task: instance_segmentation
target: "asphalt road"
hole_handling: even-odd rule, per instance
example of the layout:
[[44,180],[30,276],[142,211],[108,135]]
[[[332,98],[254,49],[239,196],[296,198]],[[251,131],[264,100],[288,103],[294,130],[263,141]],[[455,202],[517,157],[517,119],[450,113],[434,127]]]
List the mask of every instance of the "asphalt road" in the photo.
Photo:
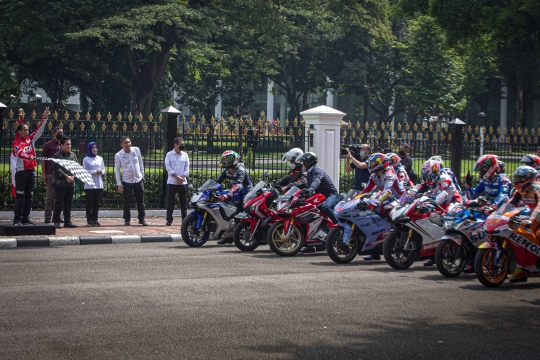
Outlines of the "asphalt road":
[[104,245],[14,249],[0,251],[0,359],[62,358],[85,359],[120,358],[167,359],[453,359],[539,359],[537,341],[540,322],[540,281],[533,279],[524,284],[505,284],[494,290],[484,288],[472,274],[453,279],[444,279],[435,268],[427,268],[418,263],[409,271],[396,272],[382,261],[368,262],[358,259],[347,265],[336,265],[324,254],[300,254],[292,258],[280,258],[265,247],[250,253],[242,253],[232,246],[209,245],[194,249],[179,243]]

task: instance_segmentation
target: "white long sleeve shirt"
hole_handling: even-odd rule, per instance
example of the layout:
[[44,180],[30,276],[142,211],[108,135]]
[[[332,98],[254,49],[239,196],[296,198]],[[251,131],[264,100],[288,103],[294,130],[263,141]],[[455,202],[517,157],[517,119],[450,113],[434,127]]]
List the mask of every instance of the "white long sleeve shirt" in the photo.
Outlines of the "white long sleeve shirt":
[[[173,175],[188,177],[189,175],[189,158],[187,153],[182,151],[178,154],[174,149],[167,153],[165,159],[165,165],[168,175],[167,184],[179,185],[178,184],[177,180]],[[187,179],[181,184],[183,185],[187,185]]]
[[[140,182],[144,176],[144,170],[142,158],[140,150],[138,147],[134,147],[132,146],[129,153],[126,153],[123,149],[115,154],[115,172],[117,185],[121,186],[123,181],[131,184]],[[120,169],[122,173],[122,177],[120,174]]]
[[[88,156],[83,159],[83,168],[87,170],[92,176],[94,182],[96,186],[94,187],[85,183],[84,189],[104,189],[103,179],[103,175],[102,175],[105,171],[105,167],[104,162],[102,157],[97,155],[94,157],[88,157]],[[96,174],[97,170],[101,170],[101,174]]]

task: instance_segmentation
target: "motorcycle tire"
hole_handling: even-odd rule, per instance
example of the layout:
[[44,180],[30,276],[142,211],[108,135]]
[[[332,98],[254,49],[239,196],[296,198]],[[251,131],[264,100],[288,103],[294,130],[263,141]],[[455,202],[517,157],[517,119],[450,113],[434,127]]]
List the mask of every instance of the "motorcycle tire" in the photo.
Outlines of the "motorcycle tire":
[[504,254],[502,261],[502,267],[493,265],[496,253],[495,249],[490,248],[486,249],[478,249],[475,259],[474,267],[478,279],[484,286],[492,288],[493,287],[497,287],[503,283],[507,276],[509,268],[509,263],[507,254]]
[[344,228],[340,226],[337,226],[332,228],[329,232],[326,237],[326,249],[329,256],[333,261],[339,264],[345,264],[350,262],[357,256],[358,252],[358,239],[355,233],[351,233],[351,239],[348,245],[343,243]]
[[[420,252],[421,242],[416,239],[416,233],[410,241],[415,241],[415,249],[406,251],[402,249],[401,243],[405,243],[401,239],[401,232],[397,231],[391,231],[384,240],[383,245],[383,254],[386,261],[394,270],[406,270],[416,261]],[[401,256],[404,260],[400,261]],[[405,252],[407,256],[404,256]]]
[[[193,247],[200,247],[206,243],[210,236],[210,231],[205,224],[198,231],[195,227],[197,223],[198,219],[198,215],[193,213],[189,214],[183,219],[181,227],[181,233],[182,239],[188,246]],[[194,237],[194,235],[198,237]]]
[[[444,276],[450,278],[459,276],[463,271],[466,265],[468,256],[468,247],[464,244],[461,248],[460,254],[456,257],[456,253],[461,246],[452,240],[441,240],[436,250],[435,257],[435,263],[440,273]],[[455,265],[458,260],[459,265]]]
[[304,235],[302,230],[297,226],[293,225],[292,235],[293,239],[289,239],[284,236],[284,222],[276,222],[269,229],[267,237],[267,241],[271,249],[277,254],[281,256],[294,256],[300,251],[303,246],[304,242]]
[[250,224],[247,222],[239,222],[236,226],[234,230],[233,237],[233,241],[235,245],[239,250],[244,251],[252,251],[256,249],[260,244],[260,233],[256,232],[253,237],[251,242],[249,242],[249,238],[251,234],[250,231]]

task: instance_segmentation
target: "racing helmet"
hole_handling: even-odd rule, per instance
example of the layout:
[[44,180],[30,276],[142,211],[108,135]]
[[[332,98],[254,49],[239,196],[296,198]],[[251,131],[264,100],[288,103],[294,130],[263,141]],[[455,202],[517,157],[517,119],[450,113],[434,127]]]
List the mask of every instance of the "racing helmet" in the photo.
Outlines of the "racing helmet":
[[318,163],[318,158],[316,154],[312,152],[307,152],[300,155],[300,156],[296,158],[296,162],[299,163],[303,163],[307,170],[314,166]]
[[540,157],[537,156],[532,154],[527,154],[519,161],[524,164],[531,167],[536,170],[540,170]]
[[536,178],[539,174],[539,172],[533,168],[529,166],[520,166],[515,170],[514,175],[513,184],[515,188],[520,189],[534,182]]
[[443,168],[444,166],[444,162],[441,156],[435,155],[437,156],[433,156],[428,159],[429,160],[435,161],[440,163],[440,167]]
[[303,151],[299,148],[293,148],[283,155],[282,160],[283,162],[288,161],[288,162],[293,161],[295,161],[296,162],[298,157],[303,154]]
[[395,169],[401,161],[401,159],[397,154],[393,153],[388,153],[386,154],[385,155],[388,160],[389,164],[389,165],[393,166]]
[[479,171],[481,178],[485,180],[489,180],[493,174],[497,174],[499,170],[499,166],[497,156],[493,155],[482,155],[477,161],[473,168],[474,171]]
[[240,155],[234,151],[230,150],[224,151],[221,157],[220,166],[222,168],[226,168],[230,167],[235,166],[240,162]]
[[428,186],[431,186],[437,183],[440,176],[441,170],[441,161],[434,160],[430,159],[423,163],[421,170],[422,183]]
[[502,161],[498,160],[498,164],[499,170],[497,171],[501,174],[507,173],[506,172],[505,163]]
[[368,162],[368,169],[370,173],[374,173],[384,169],[389,166],[389,162],[387,158],[384,154],[380,153],[374,153],[369,157]]

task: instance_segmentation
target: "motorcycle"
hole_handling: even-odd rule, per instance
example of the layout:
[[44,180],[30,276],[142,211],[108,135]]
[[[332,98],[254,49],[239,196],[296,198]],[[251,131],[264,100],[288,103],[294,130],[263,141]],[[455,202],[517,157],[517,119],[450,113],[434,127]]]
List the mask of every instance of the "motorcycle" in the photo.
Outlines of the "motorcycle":
[[261,181],[245,196],[243,202],[244,212],[237,214],[235,218],[237,222],[233,235],[233,240],[235,245],[239,250],[246,251],[253,251],[261,244],[266,244],[266,235],[272,223],[280,217],[277,212],[272,206],[273,201],[278,197],[278,191],[274,188],[265,188],[265,182]]
[[[354,259],[358,254],[367,255],[380,254],[380,249],[384,240],[391,228],[391,224],[379,214],[372,209],[379,206],[369,203],[371,195],[376,193],[367,193],[358,195],[349,201],[338,203],[335,208],[336,217],[338,218],[340,226],[333,227],[329,232],[326,238],[326,245],[327,253],[334,262],[341,264],[348,263]],[[348,193],[345,198],[351,198]]]
[[437,247],[435,254],[435,263],[440,273],[446,277],[457,277],[462,273],[468,264],[472,264],[477,250],[478,245],[485,241],[487,234],[484,228],[484,224],[488,216],[493,210],[490,206],[485,206],[481,208],[457,209],[442,216],[443,228],[446,234],[442,238]]
[[325,196],[317,193],[306,197],[300,195],[301,190],[296,187],[292,187],[287,193],[277,198],[278,204],[276,207],[277,211],[282,217],[270,226],[267,236],[267,241],[271,249],[277,254],[281,256],[292,256],[297,254],[303,246],[312,246],[321,247],[325,246],[324,240],[329,230],[334,226],[331,220],[318,209],[318,206],[322,204],[325,200]]
[[[383,243],[383,250],[384,258],[391,267],[397,270],[403,270],[407,269],[417,260],[434,256],[438,241],[446,234],[442,228],[442,221],[440,215],[447,212],[436,201],[426,196],[420,195],[420,198],[412,198],[410,193],[406,192],[400,200],[399,204],[392,209],[390,216],[393,223],[394,229],[389,232]],[[452,203],[450,210],[454,205]]]
[[182,239],[188,246],[195,247],[201,246],[209,240],[216,240],[222,238],[232,238],[236,223],[234,217],[243,210],[240,202],[240,191],[234,191],[232,198],[225,201],[219,201],[219,196],[228,194],[228,190],[221,190],[221,185],[214,180],[210,179],[205,182],[190,199],[190,204],[195,210],[188,214],[182,222],[181,231]]
[[509,272],[513,273],[516,267],[521,271],[512,281],[525,282],[528,277],[540,277],[540,242],[530,228],[523,228],[520,223],[525,219],[529,219],[530,210],[527,206],[517,207],[508,203],[500,207],[496,213],[489,216],[485,223],[485,229],[491,240],[479,245],[475,260],[475,271],[478,279],[485,287],[497,287],[504,282]]

